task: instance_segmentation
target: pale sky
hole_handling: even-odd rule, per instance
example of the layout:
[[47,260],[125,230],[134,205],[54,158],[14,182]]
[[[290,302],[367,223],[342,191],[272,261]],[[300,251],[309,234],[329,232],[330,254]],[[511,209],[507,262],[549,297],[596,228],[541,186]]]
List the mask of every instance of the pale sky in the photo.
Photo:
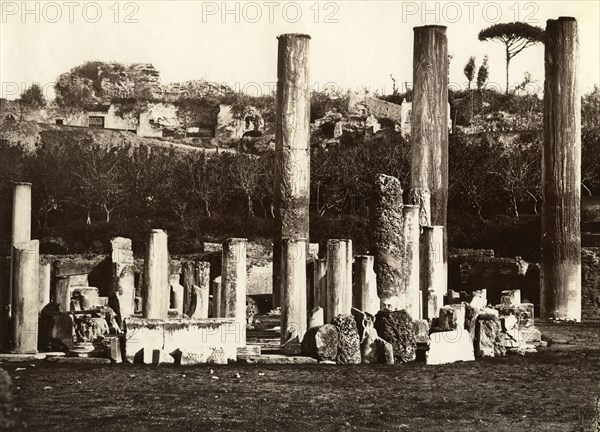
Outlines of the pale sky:
[[[203,1],[105,2],[72,1],[40,2],[1,1],[0,72],[1,96],[10,99],[18,97],[20,90],[34,82],[50,87],[59,74],[88,60],[115,61],[125,63],[150,62],[160,71],[162,83],[200,79],[226,83],[236,89],[250,93],[269,92],[276,81],[277,35],[284,33],[306,33],[311,35],[311,78],[314,89],[332,85],[342,89],[366,87],[388,95],[392,90],[391,73],[399,83],[412,80],[413,27],[428,24],[446,25],[450,52],[454,56],[450,68],[450,82],[466,87],[463,68],[470,55],[477,56],[477,67],[485,54],[489,55],[490,81],[504,90],[504,46],[498,43],[477,41],[479,30],[499,22],[524,21],[544,28],[546,20],[566,16],[575,16],[579,24],[581,55],[581,88],[584,93],[600,82],[600,1],[495,1],[426,1],[281,2],[275,1],[240,2]],[[524,72],[528,70],[543,88],[543,45],[527,48],[511,61],[511,84],[522,81]]]

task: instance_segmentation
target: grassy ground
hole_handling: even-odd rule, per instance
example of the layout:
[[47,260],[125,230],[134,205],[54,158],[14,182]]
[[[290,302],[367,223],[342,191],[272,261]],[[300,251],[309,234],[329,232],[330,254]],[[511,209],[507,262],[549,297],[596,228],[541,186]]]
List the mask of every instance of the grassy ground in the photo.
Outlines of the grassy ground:
[[239,365],[193,367],[119,365],[109,366],[70,365],[41,362],[20,364],[6,363],[0,365],[9,372],[15,383],[15,396],[23,429],[45,431],[161,431],[165,430],[312,431],[403,431],[593,431],[600,388],[600,324],[573,326],[546,325],[541,327],[546,336],[560,343],[526,356],[512,356],[439,366],[428,366],[416,363],[401,366]]

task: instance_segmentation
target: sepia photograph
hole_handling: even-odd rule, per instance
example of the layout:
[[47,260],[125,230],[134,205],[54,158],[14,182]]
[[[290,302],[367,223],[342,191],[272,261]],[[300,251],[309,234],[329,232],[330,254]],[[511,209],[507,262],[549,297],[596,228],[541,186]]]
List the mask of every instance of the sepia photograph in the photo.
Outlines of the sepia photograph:
[[600,0],[544,1],[391,1],[0,0],[0,430],[9,432],[248,431],[600,432]]

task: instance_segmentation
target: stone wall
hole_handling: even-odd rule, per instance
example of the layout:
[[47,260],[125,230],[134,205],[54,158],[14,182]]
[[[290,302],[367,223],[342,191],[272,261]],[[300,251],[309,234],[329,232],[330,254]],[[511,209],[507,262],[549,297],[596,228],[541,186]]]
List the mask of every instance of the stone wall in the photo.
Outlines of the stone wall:
[[[493,304],[499,304],[502,290],[520,290],[523,301],[535,304],[536,315],[539,314],[540,268],[538,263],[527,263],[519,257],[512,258],[496,257],[492,250],[457,249],[449,251],[449,263],[448,268],[449,290],[471,292],[475,290],[486,289],[488,300]],[[582,319],[600,319],[600,247],[587,247],[582,249]]]
[[600,319],[600,247],[582,248],[582,319]]

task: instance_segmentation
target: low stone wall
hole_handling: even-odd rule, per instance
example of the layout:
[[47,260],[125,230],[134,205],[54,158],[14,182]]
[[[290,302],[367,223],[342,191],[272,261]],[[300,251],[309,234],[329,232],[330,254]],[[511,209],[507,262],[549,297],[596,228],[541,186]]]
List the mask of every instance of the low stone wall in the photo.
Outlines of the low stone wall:
[[[471,292],[476,290],[487,289],[487,299],[493,304],[500,304],[502,290],[520,290],[523,301],[535,304],[536,315],[539,314],[540,276],[540,266],[536,263],[528,263],[518,257],[514,258],[495,257],[492,250],[458,249],[449,251],[449,262],[448,266],[449,288],[455,291],[462,291]],[[584,247],[582,251],[582,319],[600,319],[600,247]]]
[[213,363],[224,364],[237,359],[237,348],[246,344],[242,336],[243,332],[237,327],[235,319],[222,318],[197,320],[179,319],[155,320],[136,318],[126,319],[125,348],[125,358],[131,363],[152,363],[157,351],[165,355],[169,355],[182,364],[190,364]]

